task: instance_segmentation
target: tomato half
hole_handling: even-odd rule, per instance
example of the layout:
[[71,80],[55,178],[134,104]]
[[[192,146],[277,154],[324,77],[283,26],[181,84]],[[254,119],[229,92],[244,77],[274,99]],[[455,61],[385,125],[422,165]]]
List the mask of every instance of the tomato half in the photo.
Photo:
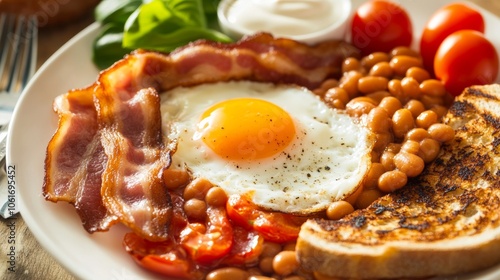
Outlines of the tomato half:
[[229,197],[226,207],[228,215],[234,223],[247,229],[253,229],[263,236],[265,240],[273,242],[281,243],[293,241],[297,239],[300,229],[301,224],[305,221],[305,218],[283,213],[265,211],[261,210],[246,197],[238,195],[233,195]]
[[381,0],[367,1],[357,9],[353,17],[351,28],[351,43],[362,51],[363,55],[367,55],[376,51],[387,52],[398,46],[410,46],[413,38],[413,33],[411,20],[407,12],[399,5],[393,2]]
[[484,33],[485,25],[483,17],[480,13],[466,4],[459,3],[455,3],[443,7],[435,12],[431,17],[425,26],[420,41],[420,51],[423,59],[424,65],[429,72],[434,73],[433,65],[434,61],[434,57],[440,45],[445,38],[454,32],[466,29],[474,30]]
[[471,30],[462,30],[449,35],[442,43],[437,51],[434,62],[434,67],[437,78],[442,80],[448,92],[455,96],[460,94],[465,88],[474,85],[481,85],[493,83],[496,79],[499,69],[499,58],[496,50],[492,43],[480,32]]
[[208,207],[207,211],[206,232],[202,233],[195,228],[189,225],[180,233],[180,243],[186,250],[191,257],[196,263],[206,265],[211,264],[215,261],[220,259],[227,255],[231,250],[233,239],[233,229],[226,215],[225,207]]
[[125,249],[139,265],[149,270],[172,277],[184,279],[203,279],[204,273],[198,270],[194,262],[192,262],[174,241],[170,240],[159,242],[155,242],[144,239],[134,233],[128,233],[124,236],[123,245]]

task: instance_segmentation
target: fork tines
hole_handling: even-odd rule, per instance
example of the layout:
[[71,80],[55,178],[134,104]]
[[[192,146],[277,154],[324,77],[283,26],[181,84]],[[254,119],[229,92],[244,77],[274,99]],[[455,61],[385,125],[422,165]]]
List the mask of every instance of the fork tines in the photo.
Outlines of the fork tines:
[[[0,94],[17,94],[22,91],[29,79],[34,73],[36,67],[37,41],[38,31],[36,18],[22,15],[15,15],[3,13],[0,16],[0,48],[1,52],[0,59]],[[6,104],[0,104],[2,106]]]

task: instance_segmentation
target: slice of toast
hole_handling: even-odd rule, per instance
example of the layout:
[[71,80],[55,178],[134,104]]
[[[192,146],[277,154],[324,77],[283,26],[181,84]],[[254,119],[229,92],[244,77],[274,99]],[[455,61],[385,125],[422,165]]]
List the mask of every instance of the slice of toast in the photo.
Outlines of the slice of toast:
[[424,170],[420,176],[411,180],[405,188],[382,197],[366,209],[357,211],[338,221],[317,219],[306,221],[301,230],[297,245],[297,253],[304,268],[329,276],[351,278],[410,278],[461,274],[486,268],[500,263],[500,85],[468,87],[456,100],[445,117],[445,122],[456,130],[456,136],[453,141],[444,145],[438,158]]

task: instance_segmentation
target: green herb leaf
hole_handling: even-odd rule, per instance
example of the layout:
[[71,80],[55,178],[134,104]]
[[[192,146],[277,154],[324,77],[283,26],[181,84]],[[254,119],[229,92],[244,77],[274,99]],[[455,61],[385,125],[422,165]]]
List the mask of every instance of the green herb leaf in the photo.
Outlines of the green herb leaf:
[[126,0],[128,1],[120,0],[102,0],[96,7],[94,11],[94,16],[97,21],[104,24],[111,23],[116,24],[120,24],[124,25],[128,17],[138,8],[146,1],[140,0]]
[[216,11],[220,0],[104,0],[95,8],[95,19],[105,25],[104,29],[94,42],[93,62],[101,69],[108,67],[117,60],[121,59],[124,55],[137,48],[167,52],[171,51],[190,42],[201,39],[223,42],[232,42],[231,38],[217,30]]
[[104,69],[110,66],[115,62],[123,58],[124,56],[133,50],[122,47],[123,35],[123,25],[106,24],[102,31],[96,38],[93,44],[93,55],[92,59],[95,65],[100,69]]

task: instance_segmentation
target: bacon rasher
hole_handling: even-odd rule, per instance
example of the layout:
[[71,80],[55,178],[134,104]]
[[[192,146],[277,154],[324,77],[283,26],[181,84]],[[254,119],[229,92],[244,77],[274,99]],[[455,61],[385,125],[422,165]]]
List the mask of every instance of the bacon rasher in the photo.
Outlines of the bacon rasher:
[[326,79],[332,77],[338,78],[341,73],[341,63],[347,56],[359,56],[358,50],[346,43],[333,41],[311,46],[286,39],[275,39],[270,34],[260,33],[233,44],[226,44],[203,41],[194,42],[167,54],[137,50],[101,73],[94,84],[84,89],[71,91],[56,98],[54,108],[59,117],[58,129],[48,145],[45,166],[45,178],[43,192],[46,199],[52,201],[64,201],[74,204],[85,228],[89,232],[104,231],[118,221],[131,228],[137,235],[150,240],[166,240],[171,211],[171,202],[162,180],[162,171],[169,166],[172,143],[165,142],[161,133],[160,93],[179,86],[190,86],[205,83],[234,80],[248,80],[277,83],[292,83],[312,89],[317,87]]

